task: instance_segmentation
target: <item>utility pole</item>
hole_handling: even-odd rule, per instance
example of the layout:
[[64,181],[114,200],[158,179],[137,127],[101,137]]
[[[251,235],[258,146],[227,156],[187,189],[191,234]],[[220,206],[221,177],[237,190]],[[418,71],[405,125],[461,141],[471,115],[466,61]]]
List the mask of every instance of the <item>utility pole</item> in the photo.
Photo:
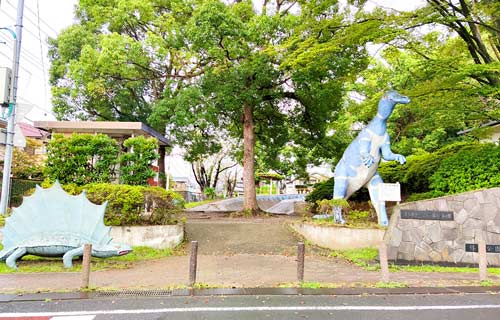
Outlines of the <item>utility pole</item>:
[[24,6],[24,0],[18,0],[16,26],[15,24],[16,30],[14,35],[15,41],[13,56],[13,63],[11,85],[8,117],[7,130],[7,134],[5,150],[3,174],[2,186],[0,202],[0,214],[6,215],[7,211],[7,208],[10,196],[10,186],[11,180],[10,180],[12,160],[15,123],[16,106],[18,82],[22,35]]

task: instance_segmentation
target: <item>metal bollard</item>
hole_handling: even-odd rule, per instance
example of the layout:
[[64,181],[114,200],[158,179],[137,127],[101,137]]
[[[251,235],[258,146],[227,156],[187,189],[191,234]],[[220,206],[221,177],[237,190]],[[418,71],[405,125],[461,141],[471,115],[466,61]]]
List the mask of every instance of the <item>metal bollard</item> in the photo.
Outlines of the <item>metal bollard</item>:
[[305,250],[305,246],[303,242],[298,242],[297,262],[297,280],[301,282],[305,281],[304,280],[304,266]]
[[90,268],[91,258],[92,248],[92,244],[85,244],[84,247],[83,257],[82,266],[82,288],[86,290],[89,286],[90,276],[90,272],[91,266]]
[[381,281],[384,282],[389,282],[390,278],[389,273],[388,262],[387,247],[385,243],[381,243],[380,245],[379,243],[379,255],[381,271]]
[[190,257],[189,274],[189,286],[193,286],[196,282],[197,261],[198,241],[192,241],[191,244],[191,253]]
[[487,267],[486,248],[486,244],[484,240],[480,240],[479,239],[478,244],[479,262],[478,260],[479,268],[479,275],[480,281],[486,281],[487,279]]

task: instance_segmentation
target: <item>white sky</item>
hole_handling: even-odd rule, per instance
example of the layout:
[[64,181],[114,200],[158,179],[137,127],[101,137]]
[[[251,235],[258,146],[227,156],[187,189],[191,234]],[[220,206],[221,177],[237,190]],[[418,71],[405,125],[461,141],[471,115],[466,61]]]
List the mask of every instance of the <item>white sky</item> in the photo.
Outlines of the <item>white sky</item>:
[[[50,95],[50,88],[48,80],[49,61],[47,55],[48,46],[46,41],[50,37],[56,37],[59,31],[73,23],[73,10],[76,0],[25,0],[22,42],[18,89],[18,102],[36,105],[41,116],[46,111],[51,110]],[[8,27],[14,31],[16,21],[18,0],[0,0],[0,27]],[[0,51],[0,66],[12,68],[13,54],[13,40],[11,35],[4,30],[0,30]],[[38,17],[39,12],[40,24]]]
[[[36,105],[42,119],[44,112],[51,110],[51,102],[50,87],[48,83],[48,71],[50,67],[47,52],[48,47],[47,42],[48,37],[55,37],[60,31],[74,22],[74,10],[77,0],[25,0],[22,46],[18,92],[18,102]],[[18,0],[0,0],[0,27],[9,27],[14,29]],[[398,10],[410,10],[423,4],[425,0],[369,0],[368,5],[372,7],[381,6]],[[7,32],[0,30],[0,42],[6,42],[0,44],[0,66],[12,68],[12,48],[13,40]]]

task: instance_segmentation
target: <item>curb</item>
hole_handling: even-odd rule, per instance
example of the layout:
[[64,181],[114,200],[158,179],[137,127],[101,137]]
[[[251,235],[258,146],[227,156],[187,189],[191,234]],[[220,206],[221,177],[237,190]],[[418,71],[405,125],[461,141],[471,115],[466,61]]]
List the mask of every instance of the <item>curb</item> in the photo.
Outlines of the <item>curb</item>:
[[424,287],[402,288],[321,288],[317,289],[301,288],[224,288],[202,289],[144,290],[129,290],[80,292],[48,293],[16,294],[0,294],[0,303],[20,302],[76,300],[89,299],[122,298],[139,297],[176,297],[199,296],[231,296],[254,295],[262,296],[271,295],[324,295],[341,296],[364,295],[423,295],[446,294],[496,294],[500,293],[500,286],[485,287],[473,286],[458,286],[454,287]]

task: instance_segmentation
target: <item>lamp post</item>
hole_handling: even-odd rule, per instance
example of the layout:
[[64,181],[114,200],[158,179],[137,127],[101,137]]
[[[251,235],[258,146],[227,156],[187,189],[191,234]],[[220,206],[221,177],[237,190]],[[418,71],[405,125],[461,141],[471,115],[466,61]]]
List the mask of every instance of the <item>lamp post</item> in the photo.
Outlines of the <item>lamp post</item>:
[[24,4],[24,0],[18,0],[16,26],[15,24],[16,29],[15,33],[8,29],[12,34],[15,40],[13,55],[13,63],[11,84],[9,108],[7,123],[7,133],[5,150],[3,174],[2,186],[0,202],[0,214],[6,214],[9,199],[11,167],[12,162],[13,146],[15,123],[15,117],[18,83],[19,67],[21,48],[23,22]]

